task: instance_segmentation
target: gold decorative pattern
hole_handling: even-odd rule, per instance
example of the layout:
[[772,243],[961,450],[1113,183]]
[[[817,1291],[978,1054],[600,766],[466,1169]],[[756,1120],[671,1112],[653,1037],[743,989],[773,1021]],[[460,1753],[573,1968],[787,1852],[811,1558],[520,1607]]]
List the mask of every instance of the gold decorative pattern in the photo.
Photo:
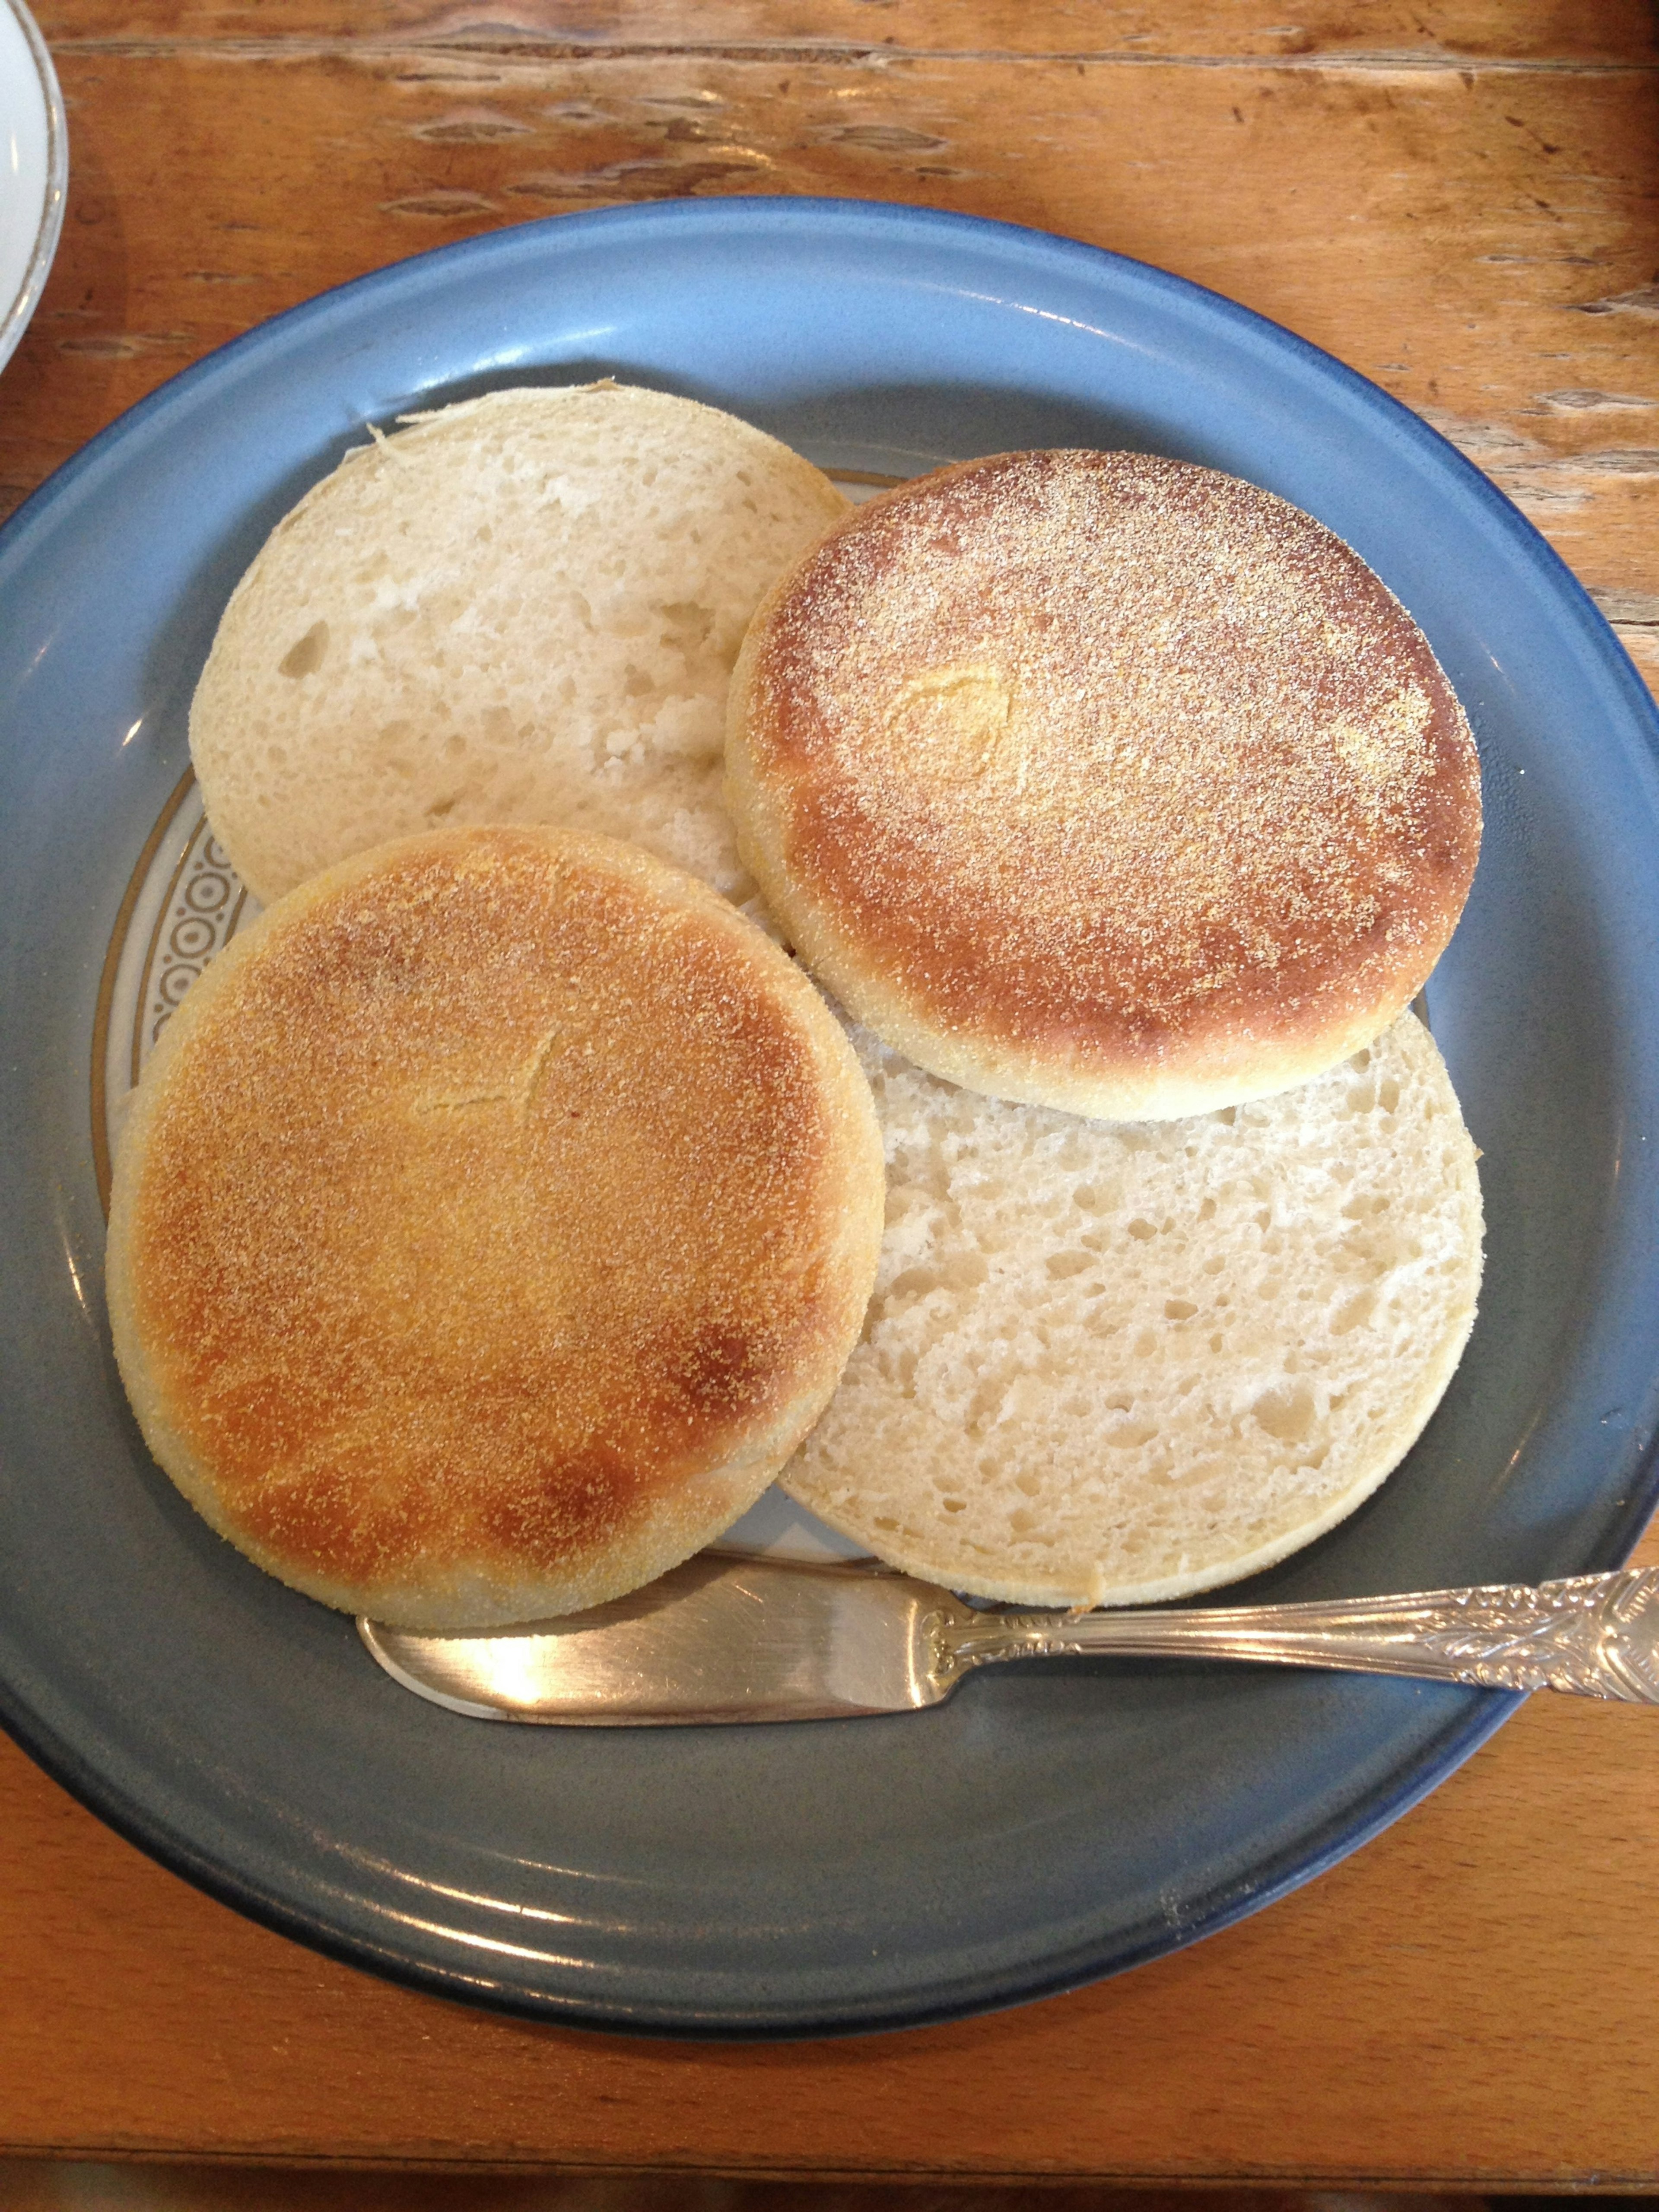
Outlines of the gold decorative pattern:
[[[92,1054],[91,1115],[94,1167],[101,1202],[107,1212],[113,1146],[125,1102],[164,1026],[212,957],[260,911],[210,831],[192,771],[187,770],[171,794],[142,851],[120,904],[105,958],[94,1018]],[[901,481],[897,477],[836,469],[832,477],[856,503]],[[145,932],[141,956],[134,940]]]
[[174,788],[142,850],[119,907],[105,959],[94,1024],[91,1095],[94,1161],[101,1200],[107,1210],[113,1149],[125,1102],[165,1024],[212,957],[259,911],[211,833],[192,775],[187,772]]
[[131,1050],[131,1079],[136,1085],[145,1060],[170,1017],[216,952],[234,935],[248,897],[227,855],[213,836],[204,816],[199,816],[174,869],[173,879],[152,932],[143,988],[134,1009]]

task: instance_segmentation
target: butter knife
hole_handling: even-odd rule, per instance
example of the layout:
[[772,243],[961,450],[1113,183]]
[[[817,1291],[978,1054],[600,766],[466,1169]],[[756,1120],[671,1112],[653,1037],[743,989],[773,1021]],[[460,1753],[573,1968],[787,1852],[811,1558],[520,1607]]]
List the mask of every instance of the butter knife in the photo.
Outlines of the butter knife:
[[939,1704],[974,1667],[1027,1657],[1093,1655],[1235,1659],[1443,1680],[1509,1691],[1553,1690],[1659,1705],[1659,1569],[1626,1570],[1559,1581],[1285,1605],[1083,1613],[980,1611],[939,1587],[866,1563],[807,1565],[706,1552],[635,1594],[584,1613],[507,1630],[434,1637],[359,1620],[365,1645],[395,1680],[444,1707],[475,1717],[579,1725],[652,1725],[821,1719],[908,1711]]

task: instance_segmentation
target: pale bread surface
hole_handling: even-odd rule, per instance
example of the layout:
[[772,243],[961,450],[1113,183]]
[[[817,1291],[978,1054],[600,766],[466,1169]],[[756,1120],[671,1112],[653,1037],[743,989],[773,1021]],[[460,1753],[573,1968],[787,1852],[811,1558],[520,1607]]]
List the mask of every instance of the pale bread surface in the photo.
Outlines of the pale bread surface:
[[1115,1120],[1178,1116],[1274,1092],[1328,1067],[1384,1029],[1418,992],[1455,927],[1475,866],[1480,823],[1478,758],[1463,712],[1420,631],[1364,562],[1322,525],[1264,490],[1218,471],[1143,453],[1014,453],[951,466],[878,496],[836,525],[767,597],[749,630],[730,696],[726,793],[742,855],[799,954],[854,1015],[923,1067],[984,1093]]
[[116,1157],[106,1276],[116,1356],[140,1425],[158,1461],[214,1527],[264,1568],[324,1603],[430,1632],[495,1626],[592,1606],[646,1583],[714,1537],[760,1494],[828,1400],[860,1328],[881,1240],[883,1169],[868,1087],[842,1030],[806,977],[723,898],[633,847],[578,833],[513,829],[437,832],[341,863],[275,905],[211,964],[167,1027],[140,1082]]
[[896,1567],[956,1589],[1020,1603],[1088,1606],[1170,1601],[1255,1572],[1312,1540],[1353,1510],[1404,1456],[1441,1398],[1473,1326],[1481,1268],[1481,1206],[1474,1152],[1434,1042],[1409,1013],[1352,1060],[1281,1096],[1183,1121],[1113,1126],[981,1097],[921,1073],[862,1030],[854,1036],[874,1091],[888,1158],[888,1226],[864,1334],[829,1409],[781,1478],[797,1501]]
[[347,854],[446,823],[544,821],[627,838],[740,899],[750,891],[720,799],[723,725],[729,675],[748,621],[765,590],[848,505],[821,471],[775,440],[732,416],[681,398],[611,385],[501,392],[435,412],[354,451],[277,526],[227,605],[191,707],[191,750],[214,830],[251,890],[266,903]]

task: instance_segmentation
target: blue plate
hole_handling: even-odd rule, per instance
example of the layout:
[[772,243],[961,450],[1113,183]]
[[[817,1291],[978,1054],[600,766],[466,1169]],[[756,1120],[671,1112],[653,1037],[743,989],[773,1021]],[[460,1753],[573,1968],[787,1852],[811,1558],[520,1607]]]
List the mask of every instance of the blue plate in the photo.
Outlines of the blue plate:
[[1309,508],[1358,547],[1420,621],[1469,710],[1485,759],[1487,835],[1474,899],[1430,992],[1431,1016],[1484,1158],[1490,1239],[1485,1310],[1449,1398],[1411,1459],[1366,1508],[1251,1592],[1285,1598],[1562,1574],[1617,1564],[1653,1504],[1659,1297],[1654,1039],[1659,1038],[1659,802],[1654,708],[1606,627],[1540,538],[1450,447],[1384,395],[1294,337],[1194,287],[1097,251],[993,223],[870,204],[743,199],[605,212],[503,231],[381,272],[294,311],[182,374],[90,445],[0,532],[1,1028],[0,1713],[27,1748],[118,1830],[228,1903],[336,1955],[452,1996],[587,2024],[683,2034],[793,2036],[930,2022],[1058,1990],[1166,1952],[1263,1904],[1353,1848],[1440,1779],[1505,1717],[1504,1698],[1405,1682],[1162,1664],[1054,1664],[978,1678],[933,1714],[831,1725],[570,1734],[470,1723],[404,1694],[367,1660],[350,1626],[245,1565],[187,1508],[141,1448],[108,1354],[88,1090],[97,981],[124,885],[185,762],[185,708],[222,605],[270,526],[373,421],[501,384],[617,374],[731,407],[830,465],[899,474],[981,452],[1058,442],[1157,449],[1237,471]]

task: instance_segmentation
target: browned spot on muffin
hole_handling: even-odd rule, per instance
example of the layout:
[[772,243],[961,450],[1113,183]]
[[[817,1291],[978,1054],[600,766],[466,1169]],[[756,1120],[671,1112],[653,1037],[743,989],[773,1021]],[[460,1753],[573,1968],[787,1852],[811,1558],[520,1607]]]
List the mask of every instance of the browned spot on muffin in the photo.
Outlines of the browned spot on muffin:
[[750,866],[805,954],[863,1018],[939,1073],[974,1083],[975,1059],[1016,1079],[1007,1093],[1110,1113],[1066,1092],[1068,1082],[1139,1097],[1160,1078],[1268,1089],[1312,1073],[1385,1024],[1419,988],[1455,927],[1473,874],[1480,836],[1479,766],[1462,711],[1420,631],[1361,559],[1308,515],[1237,479],[1154,456],[1041,452],[961,465],[873,501],[831,532],[763,607],[746,647],[733,702],[732,793]]
[[[503,1585],[536,1577],[586,1592],[606,1560],[627,1559],[677,1520],[686,1487],[738,1469],[728,1520],[757,1492],[830,1389],[860,1321],[880,1233],[880,1156],[867,1090],[812,987],[723,900],[629,848],[557,832],[471,830],[410,842],[290,896],[189,1004],[125,1165],[112,1250],[118,1343],[161,1456],[223,1531],[291,1577],[351,1584],[371,1611],[377,1591],[459,1575]],[[718,1480],[696,1508],[720,1526]]]

